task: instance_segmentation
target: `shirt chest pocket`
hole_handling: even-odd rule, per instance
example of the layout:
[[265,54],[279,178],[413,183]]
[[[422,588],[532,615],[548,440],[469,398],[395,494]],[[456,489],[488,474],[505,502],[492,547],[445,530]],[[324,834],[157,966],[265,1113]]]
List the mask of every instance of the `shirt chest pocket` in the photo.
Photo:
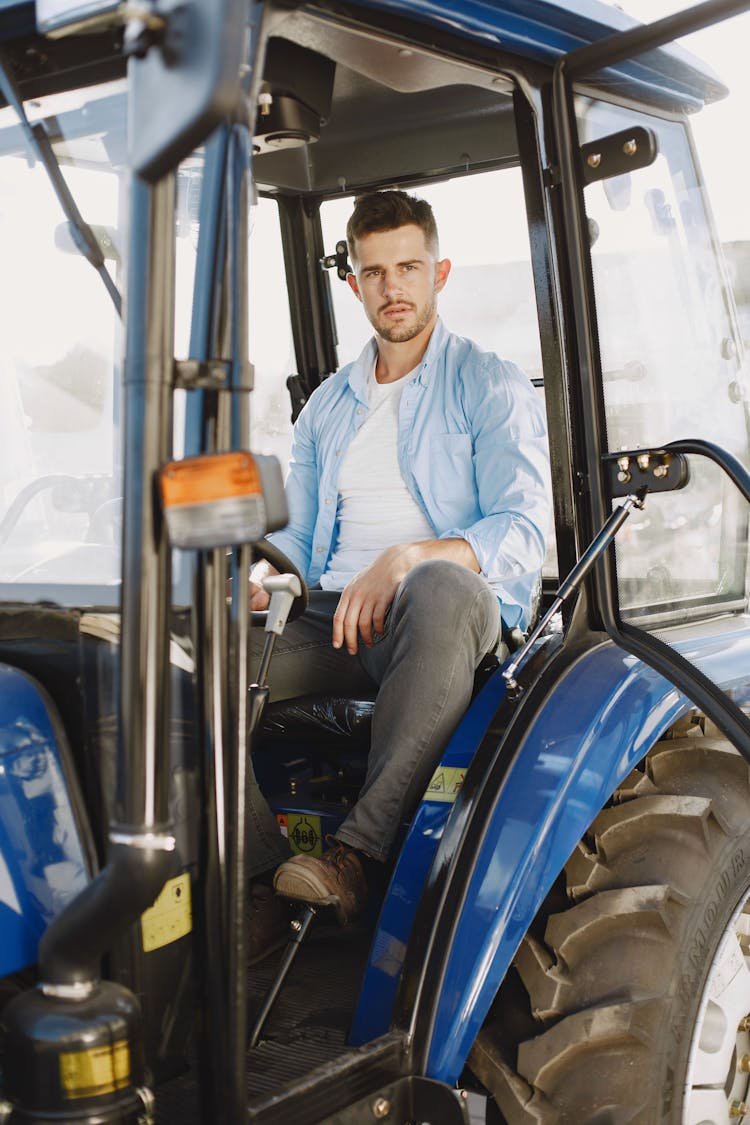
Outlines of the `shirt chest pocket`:
[[430,442],[430,489],[436,506],[451,520],[458,518],[464,513],[475,511],[477,499],[471,434],[462,433],[432,435]]

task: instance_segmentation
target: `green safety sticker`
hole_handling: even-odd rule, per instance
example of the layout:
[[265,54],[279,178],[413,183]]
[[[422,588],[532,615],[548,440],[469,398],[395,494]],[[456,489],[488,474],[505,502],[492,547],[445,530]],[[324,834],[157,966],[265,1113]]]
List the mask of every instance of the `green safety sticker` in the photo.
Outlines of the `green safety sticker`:
[[462,768],[438,766],[423,796],[424,800],[452,803],[462,788],[466,770]]
[[287,835],[292,851],[298,854],[311,855],[317,857],[322,856],[322,833],[320,817],[309,814],[288,812],[277,816],[283,834]]

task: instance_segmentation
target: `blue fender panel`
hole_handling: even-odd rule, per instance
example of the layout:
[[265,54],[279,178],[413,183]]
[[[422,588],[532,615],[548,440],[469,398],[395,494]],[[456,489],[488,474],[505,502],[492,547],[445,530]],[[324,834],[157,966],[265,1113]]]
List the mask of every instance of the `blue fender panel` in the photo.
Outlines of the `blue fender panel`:
[[[451,1083],[457,1081],[469,1051],[523,936],[574,848],[613,791],[689,704],[685,697],[658,673],[610,643],[587,653],[568,670],[530,726],[499,791],[457,924],[452,950],[435,1001],[433,1026],[426,1070],[429,1076]],[[750,629],[724,637],[711,636],[675,646],[726,690],[745,695],[750,674]]]
[[[430,799],[427,794],[418,807],[400,854],[382,908],[348,1042],[353,1046],[358,1046],[384,1033],[388,1028],[403,961],[417,906],[452,804],[446,801]],[[439,769],[465,772],[490,722],[505,694],[505,684],[500,671],[496,671],[477,696],[455,732],[442,758]]]
[[0,663],[0,977],[35,963],[39,938],[51,919],[88,881],[87,862],[73,812],[56,733],[60,728],[49,700],[31,678],[18,670]]

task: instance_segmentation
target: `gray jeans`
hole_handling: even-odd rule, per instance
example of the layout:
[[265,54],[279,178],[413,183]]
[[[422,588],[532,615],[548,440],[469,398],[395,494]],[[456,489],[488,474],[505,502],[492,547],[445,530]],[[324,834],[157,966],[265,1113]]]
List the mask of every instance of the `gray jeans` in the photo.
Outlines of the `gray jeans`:
[[[310,606],[303,616],[288,625],[276,647],[269,674],[272,701],[312,693],[355,695],[378,684],[365,782],[358,800],[336,833],[338,839],[381,861],[387,858],[401,822],[414,811],[453,732],[470,702],[476,666],[498,643],[501,622],[499,601],[485,580],[468,569],[448,561],[436,560],[418,564],[401,583],[387,617],[384,634],[371,649],[360,644],[356,657],[331,646],[331,628],[339,593],[311,591]],[[289,847],[253,777],[250,792],[250,821],[254,828],[250,844],[250,875],[270,870],[289,856]],[[262,630],[253,631],[253,657],[257,661],[263,642]]]

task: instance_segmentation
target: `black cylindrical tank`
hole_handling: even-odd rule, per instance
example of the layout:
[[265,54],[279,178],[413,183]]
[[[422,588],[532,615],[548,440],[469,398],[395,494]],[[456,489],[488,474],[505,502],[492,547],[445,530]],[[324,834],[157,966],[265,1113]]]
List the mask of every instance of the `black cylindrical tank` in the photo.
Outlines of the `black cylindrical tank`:
[[9,1002],[2,1011],[3,1055],[3,1095],[12,1108],[9,1121],[13,1125],[41,1125],[52,1121],[72,1125],[135,1125],[145,1115],[142,1091],[145,1082],[139,1006],[132,993],[118,985],[105,981],[94,984],[86,994],[79,997],[54,995],[35,989],[22,993]]

